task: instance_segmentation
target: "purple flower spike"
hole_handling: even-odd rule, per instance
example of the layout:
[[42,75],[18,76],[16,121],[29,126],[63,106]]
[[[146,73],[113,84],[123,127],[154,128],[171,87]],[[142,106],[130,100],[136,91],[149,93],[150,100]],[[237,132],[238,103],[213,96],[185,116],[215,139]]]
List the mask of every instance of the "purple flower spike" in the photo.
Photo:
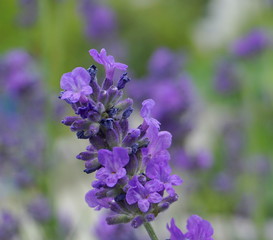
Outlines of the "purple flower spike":
[[212,236],[214,232],[212,227],[210,223],[207,221],[196,215],[192,215],[187,221],[187,228],[188,232],[184,235],[181,230],[175,225],[175,222],[173,218],[171,221],[171,226],[167,225],[167,229],[171,232],[170,240],[213,240]]
[[90,76],[86,69],[85,69],[81,67],[77,67],[71,72],[66,73],[62,76],[60,84],[61,88],[66,91],[64,91],[61,96],[61,99],[66,99],[70,101],[71,103],[75,103],[79,101],[84,103],[88,101],[88,98],[85,96],[91,95],[93,91],[91,87],[90,85],[89,87],[90,80]]
[[108,150],[104,149],[99,150],[98,155],[98,159],[100,163],[104,166],[97,171],[96,176],[98,180],[105,181],[105,182],[108,187],[113,187],[117,184],[118,180],[122,178],[126,175],[126,171],[124,167],[125,166],[127,165],[129,161],[129,157],[128,152],[125,148],[119,147],[114,147],[112,152]]
[[142,212],[147,212],[149,209],[151,203],[158,203],[162,200],[162,196],[158,193],[156,192],[163,190],[163,186],[159,181],[153,180],[148,182],[143,186],[139,181],[136,175],[130,182],[130,187],[126,195],[126,200],[129,205],[131,205],[137,203],[139,208]]
[[89,52],[93,59],[100,64],[104,65],[104,66],[106,73],[106,78],[112,80],[113,78],[114,73],[115,69],[120,69],[118,70],[126,71],[128,66],[126,65],[115,61],[114,57],[110,55],[107,56],[106,50],[104,49],[105,48],[101,49],[100,53],[95,49],[91,49]]

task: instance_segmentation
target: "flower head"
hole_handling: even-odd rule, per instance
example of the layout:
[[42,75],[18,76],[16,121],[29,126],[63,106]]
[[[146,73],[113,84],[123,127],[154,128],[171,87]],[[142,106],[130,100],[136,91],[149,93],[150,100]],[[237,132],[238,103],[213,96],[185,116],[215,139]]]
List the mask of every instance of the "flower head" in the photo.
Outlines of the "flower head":
[[75,103],[79,101],[82,102],[87,102],[87,97],[85,97],[93,93],[93,91],[90,85],[89,87],[90,80],[90,76],[86,69],[85,69],[81,67],[77,67],[71,72],[66,73],[62,76],[60,84],[61,88],[66,91],[64,91],[61,96],[61,99],[66,99],[73,103]]
[[[129,98],[122,100],[123,90],[130,79],[125,72],[114,85],[113,77],[114,69],[126,70],[127,66],[123,64],[115,62],[113,56],[107,56],[104,48],[100,53],[93,49],[89,52],[97,62],[104,65],[106,73],[106,77],[100,86],[96,77],[96,67],[92,65],[88,70],[81,69],[81,74],[85,76],[86,71],[90,74],[88,81],[80,81],[81,85],[75,84],[75,77],[70,73],[61,79],[66,91],[62,95],[72,107],[77,116],[66,117],[63,121],[73,132],[77,132],[77,137],[81,139],[89,139],[90,144],[85,151],[80,153],[77,158],[85,162],[85,172],[89,174],[95,171],[97,180],[92,183],[93,189],[86,194],[86,201],[89,206],[98,210],[109,207],[114,214],[106,218],[108,224],[114,224],[127,223],[131,221],[131,225],[136,228],[145,222],[153,221],[157,215],[168,208],[178,197],[172,186],[182,183],[175,175],[171,176],[169,165],[170,155],[167,149],[171,146],[172,135],[168,132],[159,130],[160,123],[152,116],[152,110],[155,103],[152,99],[145,100],[142,105],[141,115],[144,122],[136,129],[129,128],[129,121],[132,111],[133,100]],[[149,172],[146,167],[149,162],[154,163],[158,162],[166,167],[163,172],[159,166],[156,172]],[[81,89],[87,85],[93,88],[91,95]],[[164,196],[166,190],[169,196]],[[145,173],[149,174],[151,178],[147,177]]]

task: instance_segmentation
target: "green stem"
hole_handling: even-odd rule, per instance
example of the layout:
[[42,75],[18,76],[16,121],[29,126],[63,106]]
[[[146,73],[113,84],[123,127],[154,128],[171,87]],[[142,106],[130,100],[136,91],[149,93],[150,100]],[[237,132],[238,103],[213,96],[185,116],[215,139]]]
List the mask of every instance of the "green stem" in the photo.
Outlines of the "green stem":
[[145,221],[144,226],[149,235],[151,239],[152,240],[158,240],[158,238],[155,233],[150,223],[146,222]]

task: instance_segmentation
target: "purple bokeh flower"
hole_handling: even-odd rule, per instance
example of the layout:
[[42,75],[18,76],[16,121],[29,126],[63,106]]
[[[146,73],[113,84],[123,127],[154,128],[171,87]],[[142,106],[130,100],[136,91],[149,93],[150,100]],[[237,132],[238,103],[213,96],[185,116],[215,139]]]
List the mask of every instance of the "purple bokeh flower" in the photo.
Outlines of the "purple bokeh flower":
[[81,67],[77,67],[71,72],[63,74],[61,80],[60,85],[63,90],[65,90],[61,95],[61,99],[66,99],[73,103],[75,103],[79,101],[81,102],[85,102],[87,101],[87,97],[85,97],[93,93],[93,91],[90,85],[89,87],[90,79],[91,79],[89,74],[86,69],[85,69]]
[[108,187],[113,187],[117,184],[118,180],[122,178],[126,175],[126,171],[124,167],[128,164],[129,160],[128,150],[124,148],[120,147],[114,147],[112,152],[108,150],[104,149],[99,150],[98,153],[98,159],[100,163],[101,163],[103,167],[98,170],[96,174],[97,179],[98,179],[105,182]]
[[44,196],[39,196],[35,198],[28,204],[27,210],[28,208],[28,213],[31,215],[34,220],[42,223],[48,221],[49,221],[52,216],[52,211],[48,201]]
[[81,3],[80,10],[84,18],[85,30],[87,37],[94,39],[100,39],[109,37],[113,34],[116,29],[116,15],[114,11],[109,7],[105,5],[102,5],[97,3],[92,0],[82,0]]
[[235,56],[240,57],[249,57],[260,53],[267,48],[272,44],[272,40],[266,30],[262,29],[254,29],[249,32],[249,33],[235,41],[231,48],[231,51]]
[[120,69],[118,70],[126,71],[126,70],[128,66],[126,65],[115,61],[114,57],[110,55],[107,56],[106,50],[104,49],[105,48],[101,49],[100,53],[95,49],[91,49],[89,52],[93,59],[100,64],[104,65],[104,66],[106,73],[106,78],[109,78],[107,79],[112,80],[114,75],[115,69]]
[[9,93],[13,95],[18,95],[34,84],[39,78],[35,70],[33,65],[34,65],[33,61],[31,57],[27,52],[22,49],[15,49],[10,51],[5,55],[0,63],[0,69],[1,67],[0,75],[1,73],[0,79],[3,83],[4,87],[7,91]]
[[176,165],[184,170],[189,170],[193,171],[196,170],[202,170],[208,169],[212,166],[213,162],[213,157],[210,151],[203,149],[202,149],[195,153],[191,154],[186,152],[187,151],[182,150],[178,149],[180,150],[175,151],[174,157]]
[[166,225],[171,234],[170,239],[171,240],[213,240],[212,236],[214,232],[212,227],[210,223],[206,220],[204,220],[200,217],[196,215],[192,215],[187,221],[187,228],[188,232],[184,234],[183,233],[175,224],[175,222],[173,218],[171,221],[171,226]]
[[15,237],[19,232],[19,224],[20,226],[18,219],[17,219],[8,211],[1,211],[0,216],[0,239],[3,240],[10,240],[15,239]]
[[137,203],[140,210],[145,213],[149,210],[150,204],[155,203],[159,203],[162,199],[162,197],[158,192],[163,190],[164,188],[163,184],[156,180],[147,182],[144,186],[140,183],[136,175],[129,183],[130,186],[128,192],[127,190],[126,199],[127,203],[130,205]]
[[169,49],[165,47],[160,47],[155,51],[149,60],[149,64],[148,64],[150,76],[151,75],[155,77],[161,77],[159,78],[170,77],[176,75],[176,73],[180,71],[179,67],[182,67],[183,57],[180,55],[173,52]]
[[236,92],[240,88],[240,84],[237,71],[236,66],[233,62],[226,60],[221,60],[217,65],[217,67],[214,79],[214,86],[215,90],[222,94],[227,94]]

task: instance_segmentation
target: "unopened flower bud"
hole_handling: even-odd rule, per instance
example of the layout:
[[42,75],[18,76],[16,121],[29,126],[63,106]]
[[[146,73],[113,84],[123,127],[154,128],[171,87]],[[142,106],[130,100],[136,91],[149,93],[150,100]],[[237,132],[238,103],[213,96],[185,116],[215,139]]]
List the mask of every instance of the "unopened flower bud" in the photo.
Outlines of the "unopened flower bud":
[[130,79],[127,75],[127,73],[124,73],[121,77],[118,83],[117,87],[119,90],[124,88],[126,84],[130,81]]
[[132,219],[132,217],[127,215],[119,214],[111,216],[110,216],[106,218],[107,223],[110,225],[118,224],[123,223],[127,223],[131,221]]

